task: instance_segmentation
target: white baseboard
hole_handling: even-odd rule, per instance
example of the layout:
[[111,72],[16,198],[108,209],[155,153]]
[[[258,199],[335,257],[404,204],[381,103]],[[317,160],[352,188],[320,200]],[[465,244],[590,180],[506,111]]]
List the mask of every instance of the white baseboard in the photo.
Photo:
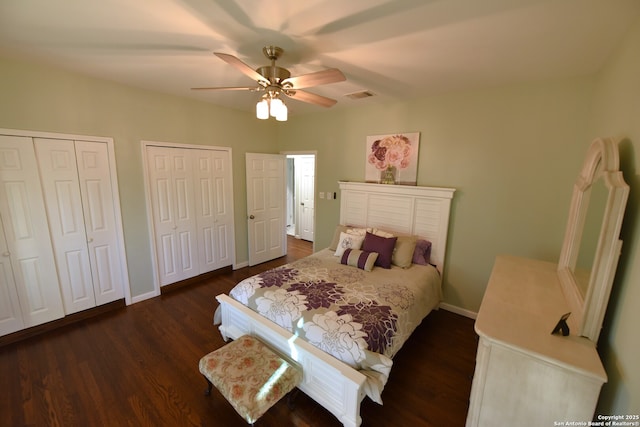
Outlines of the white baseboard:
[[446,303],[442,302],[444,303],[440,303],[439,307],[447,311],[449,311],[472,319],[476,319],[477,317],[477,312],[474,312],[470,310],[465,309]]

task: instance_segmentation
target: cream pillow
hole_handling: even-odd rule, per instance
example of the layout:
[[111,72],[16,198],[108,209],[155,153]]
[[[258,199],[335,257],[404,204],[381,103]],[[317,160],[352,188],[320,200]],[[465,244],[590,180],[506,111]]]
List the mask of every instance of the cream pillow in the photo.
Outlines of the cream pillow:
[[345,231],[349,234],[365,236],[366,234],[366,232],[371,232],[371,228],[349,228]]
[[360,249],[364,240],[364,236],[341,232],[339,241],[334,256],[342,256],[345,250],[350,248],[353,249]]
[[407,268],[411,266],[413,258],[414,251],[416,246],[417,238],[416,236],[398,236],[394,249],[391,263],[402,268]]
[[379,229],[375,228],[371,233],[381,237],[387,238],[391,238],[396,236],[396,234],[392,233]]

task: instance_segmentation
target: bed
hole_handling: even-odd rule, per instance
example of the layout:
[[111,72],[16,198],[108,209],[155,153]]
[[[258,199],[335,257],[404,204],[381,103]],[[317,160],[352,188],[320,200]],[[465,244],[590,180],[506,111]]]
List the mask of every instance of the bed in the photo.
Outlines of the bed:
[[[365,395],[379,403],[396,354],[425,316],[440,304],[451,199],[455,190],[448,188],[385,185],[364,183],[340,182],[341,197],[340,222],[331,245],[303,259],[243,280],[227,295],[216,296],[220,304],[216,312],[216,321],[225,340],[248,334],[258,336],[277,350],[293,358],[302,366],[304,377],[299,389],[315,400],[339,419],[345,427],[355,427],[361,424],[360,405]],[[415,263],[416,243],[430,242],[428,262]],[[385,248],[395,244],[392,256]],[[351,247],[351,236],[355,236],[356,246]],[[412,244],[407,262],[407,246]],[[375,260],[382,265],[371,266]]]

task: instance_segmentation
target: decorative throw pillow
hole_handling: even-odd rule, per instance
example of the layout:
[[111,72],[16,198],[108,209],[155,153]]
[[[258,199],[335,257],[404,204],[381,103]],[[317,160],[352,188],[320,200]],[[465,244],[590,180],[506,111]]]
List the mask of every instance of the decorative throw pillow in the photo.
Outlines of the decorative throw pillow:
[[412,262],[416,264],[423,265],[428,265],[430,262],[431,245],[432,245],[430,241],[419,239],[416,243],[414,252],[413,253]]
[[392,264],[402,268],[407,268],[411,266],[415,248],[417,240],[417,237],[413,236],[398,236],[393,253],[391,262]]
[[336,227],[332,241],[329,247],[330,250],[334,251],[336,250],[340,240],[340,235],[342,232],[346,232],[348,227],[345,225],[338,225]]
[[341,224],[336,226],[331,244],[328,248],[333,251],[337,249],[340,239],[340,234],[344,232],[350,234],[361,235],[364,237],[366,232],[372,230],[369,228],[358,228],[353,226],[345,225]]
[[373,268],[378,257],[378,253],[349,248],[345,250],[342,256],[341,260],[341,264],[352,266],[362,269],[366,271],[372,271]]
[[364,236],[355,235],[343,232],[340,233],[340,239],[335,252],[334,256],[342,256],[345,250],[350,248],[353,249],[360,249],[365,238]]
[[362,250],[370,252],[376,252],[379,254],[377,259],[375,265],[388,269],[391,268],[391,261],[394,248],[398,237],[386,238],[367,232],[362,245]]

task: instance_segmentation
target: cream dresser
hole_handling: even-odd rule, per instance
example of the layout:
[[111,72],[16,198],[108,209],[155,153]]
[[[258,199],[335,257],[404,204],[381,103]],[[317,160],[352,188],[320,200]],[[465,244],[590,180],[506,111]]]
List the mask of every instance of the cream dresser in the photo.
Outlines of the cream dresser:
[[[629,190],[620,172],[617,142],[608,138],[594,140],[589,148],[581,171],[575,183],[562,250],[558,264],[511,256],[497,256],[479,311],[475,326],[479,341],[466,426],[548,426],[565,425],[569,422],[588,424],[593,418],[602,385],[608,380],[596,348],[622,245],[619,237]],[[562,316],[571,313],[568,320],[569,334],[551,334]]]
[[475,329],[479,336],[479,342],[467,426],[512,426],[516,425],[553,426],[554,422],[577,421],[591,421],[601,388],[607,378],[594,343],[586,338],[551,333],[560,317],[570,310],[563,296],[558,277],[556,264],[508,256],[498,256],[476,320]]

